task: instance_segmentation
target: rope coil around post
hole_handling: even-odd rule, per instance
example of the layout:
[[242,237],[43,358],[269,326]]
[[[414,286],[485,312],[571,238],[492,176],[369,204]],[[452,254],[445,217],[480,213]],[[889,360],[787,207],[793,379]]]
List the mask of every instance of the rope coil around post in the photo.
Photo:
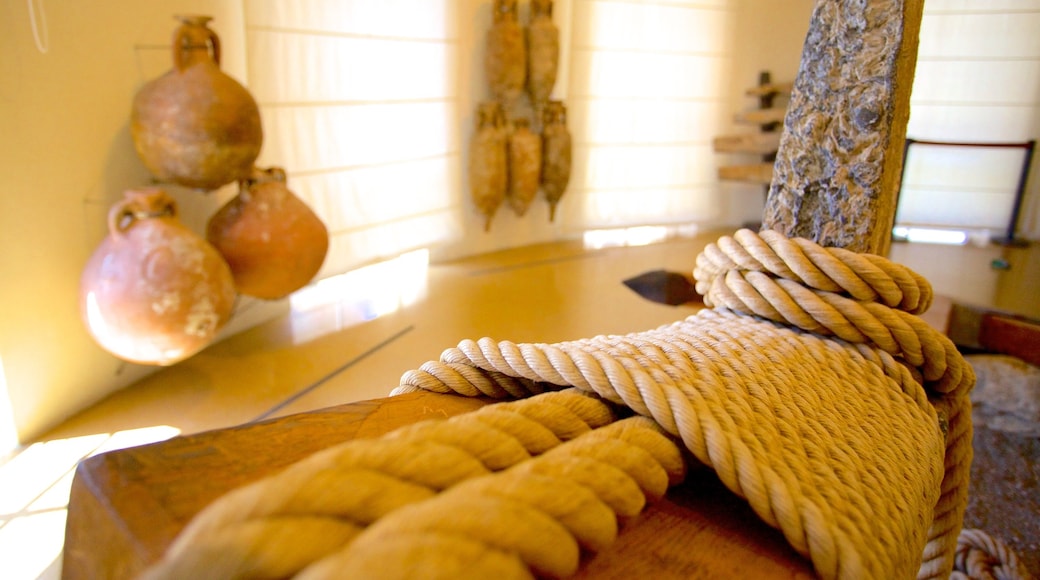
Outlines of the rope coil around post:
[[[696,279],[707,305],[716,306],[680,322],[646,332],[552,344],[518,344],[488,339],[465,341],[443,353],[440,360],[405,375],[395,394],[428,385],[448,367],[466,382],[436,384],[437,392],[505,392],[503,381],[535,393],[556,384],[592,392],[651,418],[682,441],[698,460],[714,468],[725,485],[746,500],[764,521],[780,529],[794,548],[808,557],[823,577],[949,576],[965,507],[971,451],[970,402],[966,396],[974,383],[974,373],[949,340],[916,317],[930,306],[933,291],[924,278],[883,258],[819,246],[808,240],[787,240],[777,233],[742,230],[709,246],[697,259]],[[890,513],[880,513],[876,506],[895,504]],[[482,375],[458,370],[467,366],[485,371]]]

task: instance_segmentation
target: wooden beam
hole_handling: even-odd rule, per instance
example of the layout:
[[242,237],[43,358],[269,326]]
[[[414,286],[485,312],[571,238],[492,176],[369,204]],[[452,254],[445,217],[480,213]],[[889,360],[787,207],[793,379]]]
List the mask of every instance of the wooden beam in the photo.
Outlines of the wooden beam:
[[718,177],[723,180],[738,181],[768,185],[770,184],[773,174],[773,164],[769,163],[758,163],[754,164],[749,164],[726,166],[718,167]]
[[765,155],[776,153],[779,147],[781,132],[771,132],[767,133],[749,133],[716,137],[713,141],[713,148],[715,152],[726,153],[747,153]]
[[766,109],[756,109],[740,112],[735,115],[735,120],[742,123],[765,125],[773,123],[780,123],[784,121],[786,110],[785,108],[770,108]]
[[791,99],[764,213],[763,227],[780,231],[790,237],[806,237],[826,246],[838,246],[859,252],[887,253],[895,210],[923,6],[923,0],[818,0],[814,9]]
[[746,96],[756,96],[754,97],[769,95],[791,93],[793,86],[793,82],[783,82],[781,83],[769,83],[757,86],[746,90]]

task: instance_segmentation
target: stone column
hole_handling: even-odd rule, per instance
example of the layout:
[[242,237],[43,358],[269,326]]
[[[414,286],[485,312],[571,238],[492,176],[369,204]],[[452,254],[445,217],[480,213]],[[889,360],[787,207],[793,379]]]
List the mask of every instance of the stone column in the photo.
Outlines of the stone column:
[[763,228],[775,229],[790,237],[805,237],[824,245],[884,255],[888,251],[898,191],[923,4],[923,0],[817,0],[788,110],[764,213]]

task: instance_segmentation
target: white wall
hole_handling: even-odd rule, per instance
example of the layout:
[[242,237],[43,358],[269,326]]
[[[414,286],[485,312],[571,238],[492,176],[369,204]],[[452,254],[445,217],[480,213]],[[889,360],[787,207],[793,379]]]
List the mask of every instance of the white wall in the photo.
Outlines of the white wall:
[[[760,71],[769,71],[774,82],[793,82],[797,74],[804,42],[815,1],[811,0],[742,0],[738,3],[737,30],[735,38],[733,71],[730,90],[734,103],[734,112],[759,108],[758,97],[747,97],[744,91],[757,85]],[[729,225],[739,225],[761,221],[765,198],[764,186],[729,182],[720,183],[726,212],[720,221]],[[754,163],[760,161],[757,157],[745,155],[719,155],[720,160],[735,163]],[[758,127],[732,123],[727,132],[758,132]],[[780,107],[786,104],[786,99],[777,97],[775,104]]]

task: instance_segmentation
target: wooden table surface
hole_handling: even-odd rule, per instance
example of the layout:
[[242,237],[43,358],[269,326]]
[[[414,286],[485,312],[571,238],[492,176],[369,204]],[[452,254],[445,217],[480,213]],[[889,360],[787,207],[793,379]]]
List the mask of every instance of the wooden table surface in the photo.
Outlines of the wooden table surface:
[[[197,511],[229,490],[272,473],[309,454],[345,440],[377,436],[417,420],[461,414],[487,404],[484,400],[428,393],[417,393],[397,397],[349,404],[248,425],[175,438],[159,443],[111,452],[84,460],[76,471],[69,504],[63,572],[65,578],[130,578],[160,558],[166,547]],[[638,517],[622,522],[620,536],[611,549],[584,560],[579,578],[812,578],[811,565],[789,547],[780,534],[760,521],[744,501],[727,491],[708,468],[693,468],[685,483],[672,489],[664,500],[649,505]]]

